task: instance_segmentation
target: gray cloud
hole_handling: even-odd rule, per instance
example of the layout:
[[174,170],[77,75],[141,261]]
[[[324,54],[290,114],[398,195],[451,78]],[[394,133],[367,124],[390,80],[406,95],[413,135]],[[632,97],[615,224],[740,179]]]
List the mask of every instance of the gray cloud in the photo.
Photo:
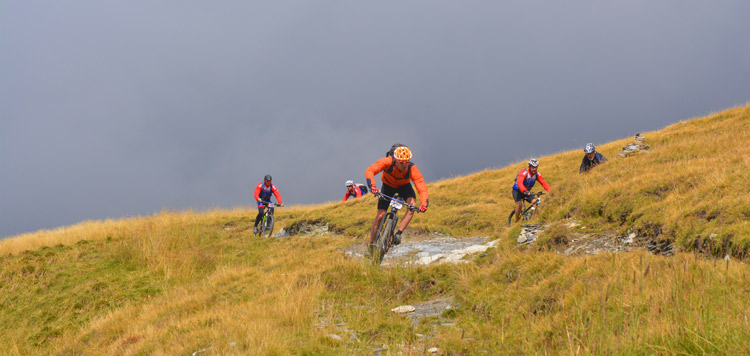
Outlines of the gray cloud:
[[252,190],[265,173],[273,174],[286,203],[305,204],[342,199],[345,179],[364,180],[364,170],[396,141],[409,144],[428,181],[500,166],[527,158],[581,147],[586,141],[605,142],[747,102],[750,98],[750,24],[745,20],[750,4],[741,0],[712,2],[634,1],[615,4],[596,2],[388,1],[368,4],[338,1],[172,3],[139,1],[126,3],[78,2],[19,2],[3,4],[0,13],[0,208],[0,237],[73,223],[83,220],[149,214],[162,209],[229,207],[250,204]]

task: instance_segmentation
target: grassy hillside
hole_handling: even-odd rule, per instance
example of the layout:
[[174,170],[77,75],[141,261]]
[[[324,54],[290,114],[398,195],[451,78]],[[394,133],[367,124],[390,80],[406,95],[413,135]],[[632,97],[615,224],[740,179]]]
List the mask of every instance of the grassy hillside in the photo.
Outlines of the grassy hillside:
[[[619,234],[631,230],[646,238],[672,241],[683,251],[670,258],[642,252],[606,253],[582,258],[560,256],[543,244],[530,248],[514,247],[518,226],[506,227],[504,222],[513,205],[509,190],[513,178],[524,163],[430,184],[431,208],[414,219],[406,237],[435,232],[461,237],[482,235],[502,240],[498,247],[466,264],[419,267],[375,268],[345,256],[340,249],[362,241],[375,211],[373,198],[277,210],[278,224],[294,230],[305,224],[329,223],[330,236],[265,239],[249,237],[255,209],[218,210],[207,212],[164,212],[148,217],[92,222],[20,236],[0,242],[0,342],[4,354],[101,355],[189,355],[200,350],[202,355],[319,355],[384,354],[422,355],[435,346],[442,355],[553,354],[750,354],[750,269],[745,261],[750,244],[750,199],[740,185],[749,167],[750,105],[643,134],[652,148],[648,153],[626,158],[615,158],[627,139],[598,146],[610,162],[583,176],[576,173],[583,153],[577,150],[540,158],[542,172],[553,187],[541,218],[563,234],[571,231],[560,223],[572,218],[580,221],[588,233]],[[400,305],[430,301],[438,298],[452,298],[453,308],[413,324],[409,318],[389,311]],[[734,256],[728,262],[697,251]]]

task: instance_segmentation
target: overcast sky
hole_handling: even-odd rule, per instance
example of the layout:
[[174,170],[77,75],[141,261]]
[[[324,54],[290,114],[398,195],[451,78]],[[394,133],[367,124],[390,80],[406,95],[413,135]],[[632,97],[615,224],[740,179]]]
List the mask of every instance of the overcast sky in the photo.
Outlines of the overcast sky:
[[605,143],[748,102],[750,95],[750,2],[746,0],[510,1],[405,0],[393,1],[54,1],[0,1],[0,238],[90,220],[154,214],[162,209],[230,208],[251,205],[254,186],[270,173],[287,204],[309,204],[342,199],[346,179],[364,182],[364,170],[397,141],[411,146],[415,161],[428,182],[507,165],[524,159],[583,147],[586,142]]

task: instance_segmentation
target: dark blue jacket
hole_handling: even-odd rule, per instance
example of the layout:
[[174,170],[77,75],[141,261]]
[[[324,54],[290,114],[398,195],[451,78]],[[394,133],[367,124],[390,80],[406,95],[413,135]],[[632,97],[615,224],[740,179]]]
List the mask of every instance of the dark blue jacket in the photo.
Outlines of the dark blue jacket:
[[598,152],[595,152],[595,156],[593,160],[590,160],[584,155],[581,165],[579,169],[579,173],[584,173],[588,170],[601,163],[607,162],[608,160],[602,155]]

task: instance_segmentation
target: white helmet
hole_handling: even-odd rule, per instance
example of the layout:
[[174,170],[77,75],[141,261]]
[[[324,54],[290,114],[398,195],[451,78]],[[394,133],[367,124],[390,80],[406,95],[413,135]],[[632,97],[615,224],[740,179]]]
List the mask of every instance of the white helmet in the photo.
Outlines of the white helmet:
[[355,185],[353,184],[355,183],[351,180],[347,180],[345,183],[345,184],[347,187]]
[[535,159],[531,158],[528,162],[529,165],[533,167],[537,167],[539,166],[539,162]]
[[595,146],[592,144],[594,143],[589,143],[585,145],[584,152],[587,154],[595,152]]

